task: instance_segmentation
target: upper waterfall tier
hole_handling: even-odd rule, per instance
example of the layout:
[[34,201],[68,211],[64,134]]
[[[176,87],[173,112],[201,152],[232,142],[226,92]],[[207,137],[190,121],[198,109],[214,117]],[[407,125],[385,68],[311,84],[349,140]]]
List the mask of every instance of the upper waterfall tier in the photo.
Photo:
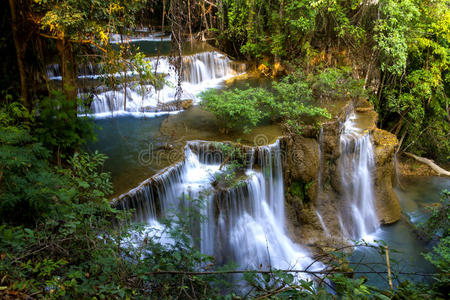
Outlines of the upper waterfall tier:
[[214,256],[218,264],[233,261],[246,268],[260,268],[261,264],[265,268],[300,268],[305,267],[312,262],[307,252],[289,238],[285,228],[284,195],[280,143],[252,148],[246,148],[245,176],[242,183],[228,189],[215,189],[212,184],[225,159],[222,155],[216,143],[194,141],[188,143],[185,149],[185,157],[183,161],[167,169],[143,183],[139,187],[120,197],[115,205],[124,209],[136,208],[135,220],[152,224],[161,217],[171,217],[173,210],[179,210],[184,207],[192,207],[196,200],[200,199],[204,203],[200,207],[201,214],[205,217],[205,221],[193,224],[193,235],[199,235],[201,252]]
[[[132,72],[112,74],[107,76],[123,77],[127,74],[129,81],[127,85],[121,85],[113,89],[101,88],[96,90],[90,109],[96,116],[110,116],[114,114],[127,113],[152,114],[163,111],[173,111],[181,108],[175,100],[189,101],[191,105],[197,102],[199,93],[209,88],[220,87],[227,79],[246,72],[246,64],[234,62],[225,55],[216,51],[209,51],[183,56],[182,61],[182,69],[181,92],[177,100],[177,92],[178,76],[168,57],[151,57],[147,58],[151,63],[153,72],[164,75],[166,83],[161,89],[156,89],[151,85],[137,85],[132,76],[138,75]],[[78,74],[80,79],[94,80],[107,75],[100,75],[101,66],[90,64],[79,66]],[[58,64],[47,66],[47,71],[49,79],[61,80],[61,71]],[[80,90],[80,97],[87,99],[90,95]]]

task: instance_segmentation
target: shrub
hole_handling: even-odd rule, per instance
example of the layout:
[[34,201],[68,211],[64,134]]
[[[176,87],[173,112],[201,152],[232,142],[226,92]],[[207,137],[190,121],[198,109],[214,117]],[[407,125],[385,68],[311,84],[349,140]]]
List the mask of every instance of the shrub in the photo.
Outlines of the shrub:
[[57,192],[57,188],[61,183],[61,178],[52,170],[47,161],[51,154],[31,133],[31,128],[33,124],[33,113],[28,112],[21,104],[13,103],[3,107],[0,111],[0,216],[2,220],[17,224],[29,224],[34,222],[40,216],[44,215],[48,210],[53,197]]
[[61,158],[68,158],[71,154],[89,141],[95,139],[94,132],[94,123],[87,117],[77,116],[77,107],[81,103],[79,99],[73,100],[67,99],[62,92],[56,91],[52,91],[51,95],[43,99],[39,104],[39,113],[35,127],[36,132],[40,142],[49,149],[53,151],[57,156],[58,163]]
[[325,97],[332,98],[357,98],[366,96],[366,93],[363,87],[363,82],[354,78],[351,73],[351,68],[347,67],[340,68],[328,68],[311,78],[311,83],[315,98]]
[[312,101],[312,91],[310,86],[301,73],[287,76],[277,83],[272,84],[272,91],[260,88],[247,88],[243,90],[236,89],[228,91],[221,92],[214,90],[202,94],[202,104],[205,109],[212,112],[228,129],[241,130],[247,134],[264,119],[269,117],[274,121],[280,121],[297,132],[301,131],[304,118],[311,117],[320,117],[331,118],[326,109],[311,105]]
[[226,129],[240,130],[246,133],[250,132],[252,128],[258,125],[269,114],[261,109],[262,104],[268,101],[272,96],[269,92],[261,88],[248,88],[243,90],[236,89],[227,91],[208,90],[202,94],[202,106],[207,110],[212,112],[218,119]]

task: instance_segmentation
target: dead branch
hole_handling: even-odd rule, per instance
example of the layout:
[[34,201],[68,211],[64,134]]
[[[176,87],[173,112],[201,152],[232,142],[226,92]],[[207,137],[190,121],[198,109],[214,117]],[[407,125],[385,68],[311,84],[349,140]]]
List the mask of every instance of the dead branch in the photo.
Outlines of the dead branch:
[[442,168],[436,164],[435,164],[433,160],[422,157],[420,157],[408,152],[404,152],[404,154],[422,163],[427,165],[433,169],[438,175],[439,176],[445,176],[450,177],[450,172]]

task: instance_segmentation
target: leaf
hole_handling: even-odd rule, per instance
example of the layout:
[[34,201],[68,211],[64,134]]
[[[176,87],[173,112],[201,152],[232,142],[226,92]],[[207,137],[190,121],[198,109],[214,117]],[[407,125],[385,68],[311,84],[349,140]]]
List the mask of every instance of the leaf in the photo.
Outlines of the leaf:
[[286,273],[286,274],[283,279],[286,284],[292,284],[294,280],[294,278],[293,274],[290,273]]
[[89,188],[90,187],[89,183],[88,183],[84,181],[80,181],[79,184],[79,186],[85,188]]
[[181,256],[179,252],[174,252],[173,254],[174,258],[178,261],[181,260]]

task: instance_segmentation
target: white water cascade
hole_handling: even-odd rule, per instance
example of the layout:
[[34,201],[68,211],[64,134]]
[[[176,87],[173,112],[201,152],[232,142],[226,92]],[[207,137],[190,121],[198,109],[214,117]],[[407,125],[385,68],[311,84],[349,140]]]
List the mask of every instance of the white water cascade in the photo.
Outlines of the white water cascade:
[[343,194],[343,204],[340,208],[339,220],[342,232],[348,238],[355,239],[366,238],[376,231],[379,225],[375,210],[374,182],[372,174],[375,168],[373,147],[370,138],[370,134],[357,127],[355,122],[357,118],[355,114],[351,114],[347,119],[340,137],[340,143],[341,155],[339,163],[340,165]]
[[[209,88],[218,88],[226,80],[234,76],[245,72],[245,65],[234,62],[224,55],[215,51],[210,51],[184,56],[182,61],[183,79],[181,84],[182,92],[180,96],[180,100],[192,100],[194,104],[198,102],[198,95],[203,91]],[[162,111],[169,111],[178,109],[175,104],[176,94],[176,89],[178,78],[174,69],[171,65],[167,56],[158,58],[150,58],[152,69],[161,74],[165,74],[166,83],[162,89],[156,90],[153,86],[135,87],[132,85],[127,88],[126,113],[152,113]],[[116,114],[125,113],[124,108],[125,93],[123,89],[118,90],[102,92],[95,97],[91,107],[93,113],[98,115],[116,113]]]
[[[130,80],[126,88],[122,86],[114,90],[97,90],[91,104],[91,110],[95,117],[108,117],[121,114],[152,115],[162,112],[173,111],[179,109],[175,103],[176,97],[178,78],[174,68],[171,64],[168,57],[148,57],[153,71],[164,75],[166,83],[161,89],[156,89],[150,85],[139,86],[134,83],[132,77],[137,75],[130,71],[126,74]],[[182,91],[179,100],[192,100],[193,105],[198,102],[198,95],[203,91],[209,88],[218,88],[229,78],[246,72],[246,64],[234,62],[225,55],[216,51],[210,51],[183,56],[182,61],[183,76],[181,85]],[[105,75],[100,75],[100,66],[88,64],[79,68],[79,79],[96,80]],[[61,80],[61,71],[59,65],[55,64],[47,66],[48,77],[53,80]],[[124,77],[124,73],[110,74],[116,77]],[[86,95],[80,90],[80,97],[86,99]],[[126,110],[124,110],[126,98]]]
[[[245,268],[258,268],[301,269],[312,263],[309,253],[290,239],[285,228],[283,179],[279,141],[274,144],[255,148],[247,153],[249,158],[243,184],[227,190],[216,190],[204,195],[205,204],[201,212],[206,218],[205,222],[198,224],[198,233],[201,238],[200,248],[202,252],[214,256],[218,265],[232,261]],[[159,216],[168,216],[170,209],[191,205],[190,199],[198,198],[206,188],[212,191],[213,174],[218,172],[223,159],[219,153],[210,147],[211,143],[198,141],[187,143],[184,161],[174,166],[121,197],[118,202],[125,209],[136,208],[135,219],[152,225]],[[320,268],[320,263],[315,263],[312,269]]]

